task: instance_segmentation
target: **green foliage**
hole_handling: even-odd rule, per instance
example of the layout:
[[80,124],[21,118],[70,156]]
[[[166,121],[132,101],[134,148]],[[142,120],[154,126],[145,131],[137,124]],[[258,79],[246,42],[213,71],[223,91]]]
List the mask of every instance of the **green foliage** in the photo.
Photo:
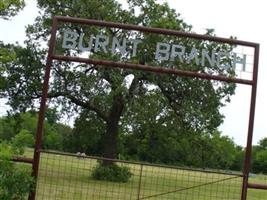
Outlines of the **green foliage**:
[[165,127],[155,126],[153,128],[147,129],[141,134],[134,134],[124,137],[125,147],[124,152],[124,156],[129,159],[141,160],[156,163],[161,163],[175,165],[188,166],[202,168],[227,169],[233,169],[235,164],[235,170],[241,170],[243,162],[243,150],[239,156],[239,149],[229,137],[221,136],[219,132],[216,132],[210,135],[204,133],[198,134],[186,132],[177,134],[170,126]]
[[0,41],[0,58],[1,62],[6,63],[7,63],[13,60],[14,58],[15,60],[15,55],[16,57],[15,53],[12,48],[12,45],[4,45],[2,41]]
[[16,199],[19,200],[25,199],[26,196],[30,191],[32,187],[33,183],[33,179],[30,175],[30,168],[28,168],[20,166],[16,166],[12,165],[9,163],[5,163],[2,161],[0,161],[0,178],[1,176],[0,185],[0,199],[8,200],[12,200]]
[[259,141],[258,145],[253,146],[252,159],[252,172],[257,173],[262,173],[267,174],[267,139],[266,137]]
[[35,134],[37,124],[38,120],[38,116],[37,112],[31,111],[27,112],[24,112],[16,114],[18,115],[16,119],[18,130],[21,131],[22,129],[26,130],[33,135]]
[[[2,79],[5,80],[5,87],[3,87],[1,92],[0,97],[14,96],[15,98],[10,99],[9,105],[12,107],[14,111],[24,112],[32,106],[28,101],[33,101],[41,95],[41,86],[42,86],[41,82],[43,73],[41,69],[43,65],[38,59],[39,55],[32,52],[32,47],[28,46],[24,48],[17,45],[13,45],[10,47],[16,56],[16,58],[7,63],[2,63],[1,66],[3,68]],[[27,85],[27,91],[22,87]],[[22,95],[16,96],[16,91]]]
[[[29,111],[27,112],[19,113],[12,115],[0,117],[0,140],[4,140],[12,142],[17,145],[17,148],[26,146],[29,147],[33,147],[36,127],[37,126],[38,116],[37,112],[33,111]],[[57,150],[61,150],[63,149],[70,150],[69,145],[71,140],[70,136],[72,131],[72,128],[66,125],[57,122],[57,115],[55,118],[55,113],[50,113],[52,109],[48,110],[49,117],[47,114],[49,119],[45,120],[44,125],[43,148],[47,148]],[[23,147],[20,151],[22,152]]]
[[43,147],[46,149],[61,150],[62,150],[63,146],[63,136],[61,135],[57,132],[53,130],[52,130],[48,132],[44,135]]
[[242,171],[244,163],[245,153],[244,148],[243,148],[240,146],[236,146],[236,149],[234,155],[235,158],[230,168],[231,170],[238,171]]
[[11,119],[7,117],[1,117],[0,120],[0,139],[3,140],[11,140],[15,135],[17,131],[16,130],[15,123],[16,123],[14,119]]
[[0,18],[6,19],[10,19],[9,18],[16,15],[25,5],[25,4],[24,0],[1,0],[0,3]]
[[8,145],[6,142],[2,141],[0,143],[0,158],[4,160],[10,160],[12,157],[14,153],[13,150],[15,150],[11,147],[13,146]]
[[254,166],[254,170],[257,172],[265,173],[266,175],[267,171],[267,150],[261,150],[263,151],[259,151],[256,155],[256,160]]
[[51,108],[47,107],[45,113],[45,118],[48,124],[53,125],[55,125],[58,121],[60,118],[59,114],[56,109]]
[[57,132],[62,143],[62,145],[60,147],[63,149],[59,149],[57,150],[61,150],[69,152],[77,152],[76,148],[74,151],[72,148],[72,139],[71,135],[73,131],[73,129],[69,126],[65,124],[59,123],[57,121],[57,123],[53,125],[55,131]]
[[31,175],[31,168],[27,166],[22,165],[18,165],[11,161],[12,158],[17,155],[21,152],[19,148],[18,150],[16,144],[8,144],[5,142],[1,142],[0,145],[0,199],[7,200],[23,200],[30,191],[32,188],[34,181],[33,177]]
[[19,153],[19,154],[23,154],[24,152],[24,147],[33,147],[34,143],[34,138],[33,136],[28,130],[22,129],[19,133],[12,138],[12,144],[18,149]]
[[267,150],[267,138],[264,138],[260,140],[259,143],[258,148],[261,150]]
[[105,125],[102,120],[97,117],[94,112],[89,112],[85,110],[83,110],[80,114],[80,116],[76,118],[74,126],[74,128],[69,136],[68,141],[66,141],[69,150],[73,152],[84,152],[89,155],[100,155],[101,151],[100,146],[100,140],[105,130]]
[[94,179],[99,180],[115,182],[126,182],[131,178],[132,174],[130,171],[130,168],[129,168],[125,166],[117,166],[119,165],[112,163],[114,164],[105,165],[101,165],[103,164],[98,165],[93,169],[92,176]]
[[0,139],[9,141],[13,138],[18,134],[21,133],[22,135],[29,134],[33,136],[35,133],[35,131],[37,123],[37,115],[30,112],[25,112],[27,113],[21,113],[11,114],[7,116],[4,116],[0,118]]

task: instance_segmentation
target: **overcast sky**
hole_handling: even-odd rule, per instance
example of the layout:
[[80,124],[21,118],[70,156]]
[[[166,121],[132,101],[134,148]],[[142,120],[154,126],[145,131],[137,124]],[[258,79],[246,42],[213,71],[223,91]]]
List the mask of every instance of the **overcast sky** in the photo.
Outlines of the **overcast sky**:
[[[172,0],[168,0],[171,7],[177,10],[185,21],[193,25],[194,29],[197,33],[203,33],[206,28],[214,28],[216,32],[217,36],[223,37],[236,36],[238,39],[260,43],[260,55],[259,72],[257,98],[254,131],[254,138],[253,143],[255,144],[262,138],[267,136],[267,122],[266,124],[267,100],[266,90],[267,80],[267,60],[264,60],[263,55],[267,55],[267,32],[266,21],[267,17],[266,6],[266,2],[258,0],[254,1],[248,0],[225,0],[221,1],[207,0],[198,1],[192,0],[180,1]],[[224,134],[232,136],[235,142],[244,146],[246,144],[250,97],[250,86],[237,86],[236,94],[232,99],[232,103],[225,108],[223,112],[226,116],[225,121],[221,128]]]
[[[265,1],[237,0],[234,1],[230,0],[219,1],[209,0],[195,1],[197,0],[186,0],[182,1],[174,0],[159,0],[159,2],[164,2],[168,1],[170,6],[176,10],[186,22],[192,25],[194,31],[201,34],[204,33],[206,28],[214,28],[217,36],[224,37],[236,36],[238,39],[260,43],[261,47],[260,52],[259,77],[258,84],[257,100],[253,143],[255,144],[262,138],[267,136],[267,126],[265,114],[267,110],[266,101],[267,103],[267,96],[265,90],[267,83],[267,71],[266,69],[267,61],[263,59],[263,55],[267,55],[267,39],[266,41],[267,32],[266,23],[267,15]],[[233,138],[236,143],[243,146],[246,144],[250,96],[250,86],[237,86],[236,95],[232,98],[232,102],[227,107],[222,110],[226,117],[224,123],[220,128],[223,133]],[[33,23],[34,19],[37,15],[38,11],[34,0],[26,0],[27,5],[26,8],[10,21],[5,21],[0,19],[0,40],[11,43],[17,41],[22,45],[25,38],[25,25]],[[3,99],[0,102],[1,107],[0,112],[1,115],[5,114]]]

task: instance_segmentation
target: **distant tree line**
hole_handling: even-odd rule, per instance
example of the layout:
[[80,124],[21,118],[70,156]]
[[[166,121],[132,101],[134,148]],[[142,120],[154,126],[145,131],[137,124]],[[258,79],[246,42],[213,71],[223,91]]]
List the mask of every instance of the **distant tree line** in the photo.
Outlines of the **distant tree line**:
[[[121,131],[119,142],[119,159],[135,160],[149,162],[201,168],[225,169],[238,171],[242,170],[244,155],[244,148],[235,144],[233,140],[227,136],[223,136],[219,131],[209,134],[205,133],[199,134],[189,132],[177,133],[177,130],[167,126],[163,126],[156,122],[144,121],[143,123],[132,127]],[[43,148],[71,152],[84,152],[89,155],[103,156],[101,140],[105,128],[104,123],[97,119],[93,112],[83,111],[75,121],[74,128],[59,122],[59,114],[53,109],[47,109],[44,129]],[[38,115],[36,111],[31,111],[22,113],[6,116],[0,118],[0,141],[12,141],[16,143],[26,145],[33,148],[35,131]],[[258,144],[253,147],[252,168],[251,172],[258,173],[267,173],[267,138],[263,138]]]

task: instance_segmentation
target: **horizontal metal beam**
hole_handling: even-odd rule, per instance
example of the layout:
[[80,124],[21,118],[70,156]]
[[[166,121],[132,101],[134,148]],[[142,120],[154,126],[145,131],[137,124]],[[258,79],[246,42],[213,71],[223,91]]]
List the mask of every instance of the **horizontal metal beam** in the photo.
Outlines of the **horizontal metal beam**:
[[33,159],[31,158],[20,157],[16,157],[12,159],[12,161],[26,163],[32,164],[33,163]]
[[222,81],[227,82],[232,82],[249,85],[253,85],[253,81],[244,79],[234,78],[224,76],[216,75],[212,75],[204,73],[193,72],[189,71],[178,70],[173,68],[167,68],[156,66],[151,66],[138,64],[124,63],[111,61],[99,60],[83,58],[68,56],[56,55],[52,55],[52,59],[63,61],[84,63],[88,64],[101,65],[112,67],[128,69],[140,70],[159,73],[172,74],[188,77],[195,77],[203,79],[214,80]]
[[248,188],[254,189],[267,190],[267,185],[263,184],[248,183]]
[[103,21],[90,19],[79,18],[60,16],[55,16],[55,17],[58,21],[65,22],[82,24],[99,26],[106,27],[117,28],[129,30],[134,30],[143,32],[154,33],[158,34],[171,35],[196,39],[201,40],[207,40],[221,43],[225,43],[235,45],[240,45],[252,47],[257,47],[258,43],[251,42],[233,39],[218,37],[206,35],[197,34],[193,33],[183,32],[175,30],[166,29],[160,28],[156,28],[141,26],[129,24],[125,24],[112,22]]

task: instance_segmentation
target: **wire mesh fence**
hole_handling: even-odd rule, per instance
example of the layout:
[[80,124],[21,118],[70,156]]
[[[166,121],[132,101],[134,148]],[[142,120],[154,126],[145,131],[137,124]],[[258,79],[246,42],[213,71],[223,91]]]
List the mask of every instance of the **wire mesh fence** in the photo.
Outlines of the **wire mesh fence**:
[[42,199],[48,200],[49,199],[58,200],[62,199],[67,200],[71,199],[76,200],[80,200],[91,199],[95,200],[110,199],[119,199],[123,200],[134,199],[150,199],[167,200],[171,199],[196,200],[229,200],[240,199],[242,183],[242,175],[238,174],[217,172],[205,170],[199,170],[149,164],[115,160],[116,164],[120,166],[127,166],[130,170],[132,175],[129,181],[125,183],[102,181],[96,180],[92,178],[92,173],[101,158],[85,156],[78,156],[74,154],[69,154],[56,152],[42,151],[40,167],[37,185],[37,200]]

